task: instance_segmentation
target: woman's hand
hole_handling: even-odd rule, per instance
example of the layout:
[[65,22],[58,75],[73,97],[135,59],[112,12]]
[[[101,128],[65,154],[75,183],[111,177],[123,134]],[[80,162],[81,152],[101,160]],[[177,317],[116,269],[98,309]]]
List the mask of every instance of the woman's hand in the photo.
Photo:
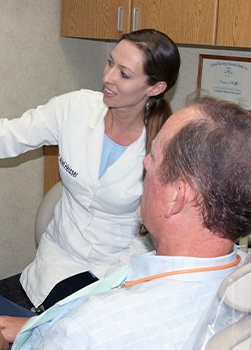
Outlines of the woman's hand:
[[[1,316],[0,317],[0,326],[1,334],[9,343],[13,343],[16,337],[16,336],[25,323],[29,320],[29,318],[21,317]],[[5,348],[0,346],[0,350]],[[1,338],[0,344],[2,345],[2,340]],[[4,342],[3,345],[4,346]]]

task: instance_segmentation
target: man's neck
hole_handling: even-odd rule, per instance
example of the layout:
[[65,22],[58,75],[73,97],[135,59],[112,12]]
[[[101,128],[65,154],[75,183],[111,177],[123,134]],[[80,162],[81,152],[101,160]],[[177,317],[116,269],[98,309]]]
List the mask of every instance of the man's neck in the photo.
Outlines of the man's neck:
[[183,236],[183,239],[175,240],[163,243],[156,244],[156,255],[179,256],[187,256],[203,258],[211,258],[230,254],[233,250],[234,242],[228,239],[222,238],[212,233],[206,237],[202,235],[196,239],[196,237],[189,235],[186,237]]

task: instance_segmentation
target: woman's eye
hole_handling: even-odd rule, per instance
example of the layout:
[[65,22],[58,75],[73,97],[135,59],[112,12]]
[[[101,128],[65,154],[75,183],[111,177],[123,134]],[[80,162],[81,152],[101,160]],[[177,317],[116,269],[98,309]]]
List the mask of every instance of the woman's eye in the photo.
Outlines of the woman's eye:
[[121,72],[121,76],[126,79],[129,79],[130,78],[127,74],[122,71]]
[[111,67],[113,64],[112,60],[109,58],[107,60],[107,65]]

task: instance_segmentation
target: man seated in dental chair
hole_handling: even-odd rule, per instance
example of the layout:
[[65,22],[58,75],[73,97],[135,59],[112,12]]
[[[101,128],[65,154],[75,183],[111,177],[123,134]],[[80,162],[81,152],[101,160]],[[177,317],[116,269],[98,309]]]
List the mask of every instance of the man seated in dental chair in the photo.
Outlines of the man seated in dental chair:
[[[156,251],[143,256],[133,256],[128,267],[124,267],[105,278],[85,288],[52,307],[39,316],[35,316],[30,319],[1,316],[0,321],[1,332],[9,344],[14,342],[12,349],[135,349],[181,349],[203,314],[213,300],[222,281],[241,264],[234,242],[240,237],[246,236],[251,230],[251,116],[247,111],[232,103],[208,97],[204,97],[194,101],[188,106],[172,115],[167,121],[152,144],[151,151],[144,160],[146,172],[144,183],[144,193],[141,206],[143,222],[150,234]],[[3,340],[2,350],[8,348]]]

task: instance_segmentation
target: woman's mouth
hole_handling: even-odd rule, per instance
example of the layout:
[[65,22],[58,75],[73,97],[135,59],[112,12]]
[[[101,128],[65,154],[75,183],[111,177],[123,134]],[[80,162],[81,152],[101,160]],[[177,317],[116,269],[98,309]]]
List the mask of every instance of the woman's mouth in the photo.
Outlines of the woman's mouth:
[[113,96],[117,94],[115,93],[111,90],[106,87],[105,86],[103,93],[105,94],[103,95],[109,96]]

